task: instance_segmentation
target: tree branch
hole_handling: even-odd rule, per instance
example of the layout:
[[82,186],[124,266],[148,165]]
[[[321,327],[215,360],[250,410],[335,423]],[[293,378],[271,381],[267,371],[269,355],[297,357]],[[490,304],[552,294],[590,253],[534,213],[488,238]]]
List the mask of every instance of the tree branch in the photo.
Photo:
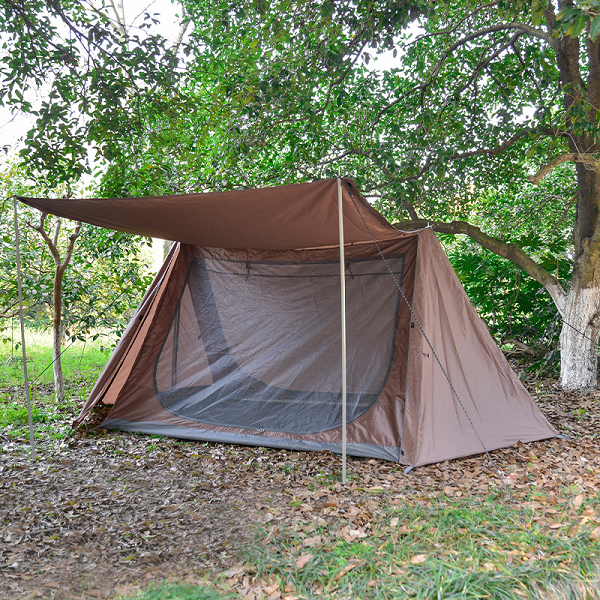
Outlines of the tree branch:
[[60,264],[60,255],[55,244],[54,245],[53,241],[48,235],[44,227],[47,214],[42,212],[40,216],[40,221],[38,226],[33,225],[29,222],[25,222],[27,226],[36,231],[41,235],[49,249],[53,257],[55,264]]
[[67,249],[63,260],[60,266],[61,271],[64,271],[68,265],[71,259],[76,241],[79,236],[81,228],[81,222],[77,221],[76,226],[73,232],[69,237],[69,241]]
[[401,230],[407,230],[418,229],[431,226],[436,232],[453,235],[462,234],[466,235],[488,250],[512,262],[521,268],[536,281],[545,287],[551,296],[560,314],[564,315],[567,296],[558,279],[538,264],[517,245],[499,240],[488,235],[475,226],[463,221],[444,222],[421,220],[396,223],[395,227]]
[[19,308],[18,306],[10,305],[12,306],[3,307],[0,311],[0,318],[12,318],[18,315],[19,313]]
[[411,219],[415,221],[419,220],[418,213],[417,213],[413,203],[407,198],[402,198],[401,203],[403,206],[407,211]]
[[542,166],[535,175],[528,176],[527,179],[531,184],[538,184],[543,178],[562,164],[566,162],[578,162],[585,163],[598,172],[600,172],[600,161],[594,154],[580,153],[566,153],[556,157],[548,163]]
[[462,26],[465,21],[474,16],[481,11],[496,5],[499,3],[498,0],[495,0],[491,2],[480,6],[476,8],[471,12],[461,19],[452,27],[448,29],[442,31],[429,33],[419,36],[412,42],[408,45],[410,45],[423,39],[430,38],[436,36],[447,35],[455,32]]
[[513,30],[517,30],[522,33],[541,39],[545,41],[555,48],[557,41],[548,33],[531,26],[514,22],[509,22],[496,25],[476,31],[458,40],[449,46],[443,53],[427,80],[422,83],[415,86],[387,105],[380,110],[375,119],[374,125],[380,120],[384,113],[397,104],[404,98],[417,90],[424,91],[436,77],[447,59],[455,50],[471,41],[495,32]]
[[548,33],[531,26],[524,24],[512,22],[506,25],[507,29],[515,29],[519,30],[532,37],[536,37],[540,39],[545,41],[553,47],[557,46],[556,45],[557,41],[552,35]]
[[56,248],[58,244],[58,239],[62,223],[60,218],[59,217],[55,217],[53,218],[54,224],[54,229],[53,244]]
[[113,19],[108,15],[102,12],[94,6],[91,1],[87,3],[90,10],[103,19],[106,19],[117,35],[119,35],[122,39],[126,36],[126,32],[124,28],[120,18],[115,7],[114,2],[111,1],[111,6],[110,6],[115,14],[115,18]]
[[176,37],[174,41],[172,51],[175,58],[178,53],[183,40],[183,38],[190,24],[190,20],[181,22],[180,28]]
[[482,149],[476,150],[454,155],[450,158],[455,159],[462,159],[482,155],[487,155],[491,157],[494,157],[500,154],[509,148],[528,132],[521,130],[501,144],[493,148]]

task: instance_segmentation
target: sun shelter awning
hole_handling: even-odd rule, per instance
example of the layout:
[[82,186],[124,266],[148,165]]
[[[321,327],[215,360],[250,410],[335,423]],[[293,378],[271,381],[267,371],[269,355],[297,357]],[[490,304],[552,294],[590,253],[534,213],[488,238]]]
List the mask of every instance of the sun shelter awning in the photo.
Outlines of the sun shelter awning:
[[[337,178],[310,183],[297,184],[259,189],[251,189],[170,196],[98,199],[50,199],[18,197],[21,202],[47,213],[129,233],[171,240],[204,247],[239,249],[253,248],[269,250],[286,250],[335,246],[339,244],[338,199]],[[367,203],[360,195],[352,180],[345,179],[342,192],[345,243],[371,242],[372,238],[361,218],[362,214],[374,238],[378,240],[392,239],[400,233]],[[358,204],[361,214],[353,204]]]

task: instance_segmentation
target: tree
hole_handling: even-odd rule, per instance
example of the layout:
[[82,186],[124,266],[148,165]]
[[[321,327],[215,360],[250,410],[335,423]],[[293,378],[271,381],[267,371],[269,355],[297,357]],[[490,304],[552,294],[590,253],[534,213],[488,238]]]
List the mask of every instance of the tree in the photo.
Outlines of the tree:
[[[276,182],[294,170],[298,179],[352,173],[360,184],[403,229],[431,225],[441,233],[466,235],[483,247],[516,264],[546,289],[564,323],[561,335],[561,383],[567,389],[597,387],[597,349],[600,330],[600,270],[598,109],[600,105],[600,49],[598,3],[593,0],[546,2],[542,0],[523,1],[404,3],[375,0],[310,3],[288,0],[268,4],[252,1],[206,5],[196,0],[186,0],[195,42],[197,89],[214,89],[214,102],[222,107],[223,157],[237,156],[247,180],[260,173],[261,183]],[[573,258],[570,278],[546,268],[539,252],[526,252],[521,241],[529,229],[546,244],[572,236],[564,259]],[[384,52],[395,55],[395,65],[378,71],[366,67],[376,54]],[[406,31],[406,23],[417,17],[420,30]],[[239,176],[230,178],[229,185],[246,183]],[[555,171],[554,188],[544,178]]]
[[62,255],[59,249],[59,238],[63,222],[60,218],[54,217],[50,227],[52,231],[51,236],[47,230],[47,215],[42,213],[37,225],[27,223],[30,227],[40,234],[49,250],[54,263],[54,272],[52,290],[52,317],[53,349],[52,356],[53,360],[54,386],[56,399],[60,402],[64,399],[65,387],[61,358],[64,335],[62,324],[62,294],[64,274],[72,258],[76,240],[79,236],[81,228],[81,222],[75,222],[74,227],[68,235],[66,247]]
[[[64,382],[60,358],[65,338],[83,340],[87,336],[98,337],[104,329],[119,333],[125,325],[132,311],[138,304],[151,279],[143,252],[145,239],[118,232],[102,230],[94,227],[47,216],[24,206],[19,206],[20,221],[26,225],[20,229],[25,308],[29,322],[40,327],[50,327],[53,335],[53,365],[56,397],[60,401],[64,395]],[[0,192],[5,199],[0,216],[0,332],[3,328],[3,317],[13,317],[18,314],[14,234],[12,216],[12,194],[38,196],[40,189],[30,185],[22,167],[14,163],[6,165],[0,173]],[[54,190],[54,195],[64,194],[64,188]]]
[[[458,220],[433,223],[440,232],[466,234],[483,246],[515,263],[546,288],[564,322],[561,335],[561,381],[565,388],[595,388],[597,383],[597,350],[600,327],[600,280],[596,273],[598,259],[598,173],[594,165],[598,134],[596,108],[600,99],[600,41],[591,35],[591,14],[564,2],[556,4],[512,2],[489,5],[473,4],[460,13],[448,5],[443,6],[438,23],[422,37],[424,42],[439,36],[431,46],[437,50],[436,59],[419,84],[424,105],[430,112],[435,104],[446,110],[447,118],[440,119],[447,129],[444,137],[434,131],[428,142],[432,145],[448,139],[448,128],[452,140],[443,151],[420,163],[422,169],[481,169],[481,157],[525,185],[524,179],[528,169],[538,164],[537,172],[527,178],[530,183],[539,184],[545,175],[567,162],[574,164],[571,187],[576,195],[572,242],[573,264],[570,287],[566,288],[560,280],[514,242],[490,235],[471,223]],[[451,76],[456,82],[448,92],[439,89],[438,81],[449,82]],[[566,27],[571,21],[569,10],[577,14],[582,27]],[[423,224],[413,207],[410,226]],[[567,189],[558,205],[559,211],[572,196]],[[528,206],[537,210],[536,194],[530,192]],[[468,66],[465,76],[456,71],[460,61]],[[384,106],[384,111],[390,110],[400,97]],[[507,158],[512,161],[517,170],[506,165]],[[440,39],[446,47],[440,54]]]
[[178,80],[177,59],[181,36],[171,45],[161,35],[149,34],[148,30],[156,19],[146,11],[145,20],[135,28],[126,26],[123,0],[58,2],[54,0],[34,0],[27,2],[0,0],[0,33],[3,43],[3,53],[0,59],[0,104],[14,112],[19,111],[35,116],[36,123],[27,134],[21,155],[32,174],[43,175],[50,185],[65,182],[70,186],[85,173],[91,173],[90,158],[92,149],[100,158],[109,151],[103,140],[117,134],[124,143],[136,143],[136,116],[140,104],[162,96],[164,89],[170,89]]
[[[4,53],[0,59],[0,105],[35,116],[36,124],[26,135],[25,146],[20,153],[25,171],[38,193],[45,195],[62,187],[67,192],[72,191],[83,174],[91,173],[90,150],[95,150],[96,156],[110,159],[110,147],[105,140],[116,137],[130,145],[136,136],[136,118],[140,104],[162,95],[162,89],[173,85],[177,78],[177,54],[185,24],[173,46],[169,47],[162,36],[145,34],[153,19],[148,13],[137,31],[126,27],[123,0],[93,3],[75,2],[63,3],[52,0],[36,0],[24,3],[11,0],[0,0],[1,32]],[[62,399],[64,387],[60,357],[63,339],[63,308],[68,307],[63,300],[65,270],[72,260],[81,225],[67,227],[61,219],[49,219],[42,214],[35,224],[30,219],[29,224],[44,240],[54,263],[54,274],[51,299],[43,298],[52,308],[54,374],[56,397]],[[13,297],[10,284],[3,292],[6,315],[12,314]],[[82,331],[99,319],[84,315]],[[127,243],[119,254],[126,257],[133,246]],[[61,236],[69,228],[62,254]],[[35,97],[42,89],[44,97]]]

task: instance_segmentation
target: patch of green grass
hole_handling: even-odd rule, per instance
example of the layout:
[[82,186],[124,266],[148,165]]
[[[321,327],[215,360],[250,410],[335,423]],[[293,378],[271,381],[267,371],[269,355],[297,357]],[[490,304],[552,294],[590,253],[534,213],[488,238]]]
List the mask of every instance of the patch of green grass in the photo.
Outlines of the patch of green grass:
[[[133,596],[129,596],[126,600],[229,600],[237,597],[238,595],[226,594],[207,586],[198,586],[185,584],[168,583],[164,582],[158,585],[152,585],[145,591]],[[118,599],[123,598],[118,595]]]
[[[28,376],[30,383],[32,414],[36,439],[51,442],[64,439],[70,429],[70,423],[79,410],[110,355],[111,348],[105,337],[93,342],[77,342],[71,345],[65,343],[65,350],[61,358],[65,383],[65,399],[57,403],[53,390],[52,339],[50,332],[27,329],[26,333]],[[28,438],[28,421],[24,391],[24,381],[21,348],[17,346],[17,339],[4,336],[5,342],[0,344],[0,427],[4,436],[11,438]]]
[[[19,427],[28,424],[28,415],[26,407],[22,405],[12,402],[1,405],[0,414],[0,427],[5,428],[11,426]],[[32,407],[32,419],[33,423],[51,423],[61,418],[53,411],[36,407]]]
[[[567,590],[566,598],[598,598],[598,562],[600,558],[599,543],[590,535],[592,526],[580,527],[576,518],[557,530],[533,522],[532,528],[522,522],[516,510],[506,505],[504,498],[493,494],[477,500],[432,501],[430,505],[390,505],[384,520],[364,525],[356,539],[351,539],[359,526],[334,518],[316,532],[324,541],[305,547],[302,523],[295,529],[282,529],[266,543],[251,545],[247,559],[259,580],[279,582],[280,589],[294,589],[296,594],[307,598],[420,599],[506,599],[544,597],[545,591]],[[587,590],[588,595],[570,595],[569,589]],[[600,509],[600,497],[590,502]],[[530,520],[534,513],[525,513],[525,519]],[[311,527],[307,521],[304,532]]]
[[[66,382],[83,382],[94,381],[108,359],[112,351],[111,342],[105,336],[93,342],[66,342],[63,347],[64,351],[61,357],[64,377]],[[53,384],[52,351],[52,336],[50,331],[41,331],[33,329],[26,329],[26,344],[28,371],[28,375],[30,382],[38,384]],[[0,388],[23,385],[22,351],[20,345],[20,335],[15,333],[13,339],[5,338],[5,343],[0,344]]]

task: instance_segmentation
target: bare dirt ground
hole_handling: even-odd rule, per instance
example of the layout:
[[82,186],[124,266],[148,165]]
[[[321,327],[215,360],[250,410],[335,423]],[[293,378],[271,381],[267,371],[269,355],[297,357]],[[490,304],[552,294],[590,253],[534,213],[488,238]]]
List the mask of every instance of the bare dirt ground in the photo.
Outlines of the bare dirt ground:
[[[213,577],[237,565],[246,546],[256,537],[256,525],[279,523],[284,526],[308,518],[318,523],[333,513],[360,527],[366,513],[376,519],[380,491],[384,492],[388,503],[427,494],[462,496],[484,494],[492,487],[501,487],[496,472],[485,455],[419,468],[406,475],[399,465],[377,460],[349,459],[350,482],[344,489],[339,482],[339,458],[329,453],[298,453],[266,449],[183,442],[88,428],[81,429],[59,448],[41,445],[39,459],[33,464],[28,458],[26,441],[0,436],[0,598],[8,600],[31,598],[77,599],[115,597],[167,578],[194,582],[204,577]],[[600,486],[600,394],[563,393],[553,380],[528,382],[531,392],[549,420],[571,440],[554,439],[491,453],[517,501],[535,485],[551,497],[563,494],[596,494]],[[362,516],[354,507],[361,505]]]

